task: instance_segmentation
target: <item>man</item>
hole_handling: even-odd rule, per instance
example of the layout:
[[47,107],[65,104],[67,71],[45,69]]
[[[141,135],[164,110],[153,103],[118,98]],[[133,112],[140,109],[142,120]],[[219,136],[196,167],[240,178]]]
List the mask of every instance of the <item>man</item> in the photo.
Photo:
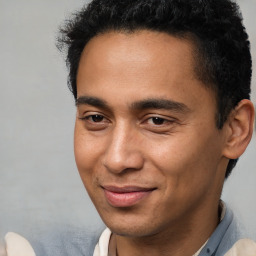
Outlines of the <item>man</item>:
[[161,255],[183,256],[200,255],[224,255],[241,237],[232,213],[220,199],[224,181],[230,174],[238,159],[244,152],[252,136],[254,113],[253,105],[250,100],[251,60],[248,40],[237,5],[229,0],[108,0],[94,0],[62,28],[59,47],[67,47],[67,63],[70,69],[69,77],[70,87],[76,101],[77,111],[75,130],[75,156],[78,169],[85,187],[107,228],[102,234],[98,244],[91,242],[81,245],[88,255],[112,256]]

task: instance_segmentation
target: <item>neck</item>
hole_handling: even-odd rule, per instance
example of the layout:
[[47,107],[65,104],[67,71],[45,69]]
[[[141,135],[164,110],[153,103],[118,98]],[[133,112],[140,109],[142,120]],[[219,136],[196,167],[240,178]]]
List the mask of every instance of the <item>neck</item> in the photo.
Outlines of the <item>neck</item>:
[[199,212],[192,214],[190,212],[186,218],[183,216],[181,221],[177,221],[168,226],[171,227],[154,234],[143,237],[126,237],[113,234],[111,238],[109,250],[110,252],[110,256],[128,256],[132,255],[134,256],[147,255],[156,256],[160,255],[165,256],[190,256],[196,253],[208,239],[215,229],[219,222],[219,218],[218,203],[214,207],[210,207],[211,211],[206,211],[201,208]]

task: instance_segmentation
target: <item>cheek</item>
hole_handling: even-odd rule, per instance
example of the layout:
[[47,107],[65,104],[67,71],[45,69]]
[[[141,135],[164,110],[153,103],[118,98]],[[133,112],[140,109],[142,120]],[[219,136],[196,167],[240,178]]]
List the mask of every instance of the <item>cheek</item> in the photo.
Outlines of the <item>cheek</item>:
[[97,147],[94,141],[86,134],[85,133],[83,129],[78,129],[76,126],[75,130],[74,139],[74,147],[75,159],[78,171],[82,181],[92,201],[94,202],[93,197],[95,193],[95,166],[97,166],[98,158]]
[[199,143],[191,143],[195,138],[186,139],[184,140],[180,138],[177,142],[173,137],[169,142],[162,143],[161,147],[155,147],[153,152],[151,154],[150,158],[153,159],[156,172],[161,172],[160,178],[162,179],[160,193],[161,193],[158,210],[164,213],[172,212],[174,215],[177,214],[177,219],[179,214],[186,212],[186,209],[190,209],[199,202],[201,198],[209,198],[211,189],[214,187],[214,178],[216,170],[216,160],[210,158],[213,157],[212,152],[206,152],[208,142],[207,138]]
[[163,141],[157,145],[148,145],[150,157],[157,168],[166,179],[166,185],[171,189],[178,188],[183,190],[196,189],[199,185],[204,186],[205,183],[210,182],[215,174],[220,156],[220,148],[216,140],[216,136],[199,135],[196,131],[193,135],[191,132],[189,136],[183,135],[170,137],[168,140]]
[[75,159],[77,166],[79,172],[82,178],[82,180],[84,175],[88,175],[92,172],[93,166],[97,160],[98,153],[97,152],[97,145],[93,139],[89,136],[88,135],[83,128],[76,124],[75,128],[74,139],[74,147]]

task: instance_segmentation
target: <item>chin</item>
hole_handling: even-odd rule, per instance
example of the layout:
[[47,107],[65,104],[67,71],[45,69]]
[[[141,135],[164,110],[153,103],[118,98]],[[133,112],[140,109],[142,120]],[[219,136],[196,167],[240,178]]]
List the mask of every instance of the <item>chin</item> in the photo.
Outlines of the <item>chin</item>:
[[106,219],[102,218],[108,228],[114,233],[121,236],[130,237],[142,237],[151,236],[157,234],[161,228],[155,223],[151,220],[146,220],[144,215],[140,219],[139,216],[133,218],[133,219],[128,217],[124,214],[120,219],[112,217],[113,218]]
[[119,226],[109,227],[110,230],[117,235],[127,237],[138,237],[136,238],[143,237],[151,236],[155,234],[156,234],[147,228],[143,227],[136,227],[131,225],[129,226],[123,227],[122,225],[121,227]]

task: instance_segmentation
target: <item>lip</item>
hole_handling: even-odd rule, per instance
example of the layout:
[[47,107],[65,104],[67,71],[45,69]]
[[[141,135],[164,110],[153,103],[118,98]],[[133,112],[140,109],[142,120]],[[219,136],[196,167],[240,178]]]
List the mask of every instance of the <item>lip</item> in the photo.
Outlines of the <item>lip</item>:
[[130,207],[138,203],[143,199],[149,195],[152,194],[150,193],[156,189],[154,188],[146,188],[135,186],[118,187],[114,186],[104,186],[103,188],[106,199],[111,206],[116,207]]

